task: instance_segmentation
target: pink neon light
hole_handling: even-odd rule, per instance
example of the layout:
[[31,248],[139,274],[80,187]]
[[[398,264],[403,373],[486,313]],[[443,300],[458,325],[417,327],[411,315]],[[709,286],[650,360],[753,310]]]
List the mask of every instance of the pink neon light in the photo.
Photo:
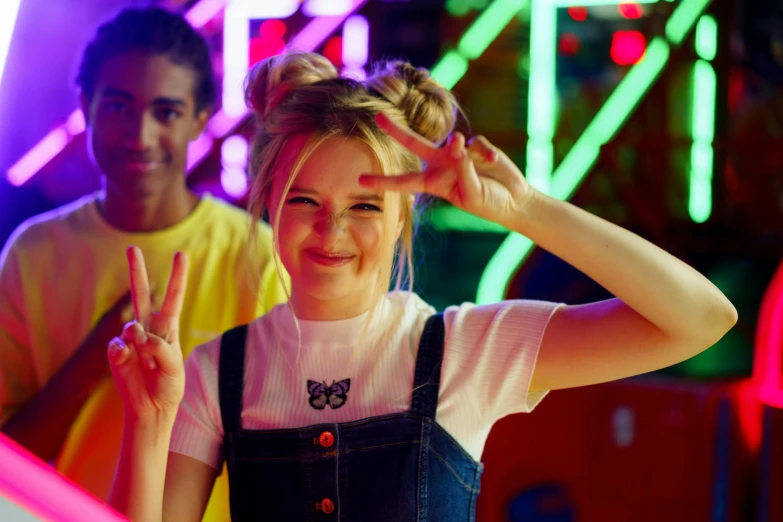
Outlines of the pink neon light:
[[185,15],[186,20],[194,27],[199,28],[203,27],[206,23],[215,17],[225,5],[227,0],[202,0],[202,1],[193,6]]
[[7,170],[7,179],[13,185],[20,186],[30,179],[31,177],[50,161],[69,143],[70,136],[63,126],[53,130],[13,165]]
[[83,113],[81,109],[76,109],[78,110],[73,111],[66,121],[64,125],[67,132],[72,136],[77,135],[85,131],[86,125]]
[[352,6],[351,11],[345,14],[336,16],[327,16],[314,19],[293,38],[289,43],[288,49],[308,51],[313,51],[333,32],[344,22],[348,15],[361,7],[367,0],[352,0]]
[[[288,48],[306,51],[312,51],[319,47],[327,37],[343,23],[350,13],[340,16],[333,16],[314,19],[297,34],[289,43]],[[221,109],[213,117],[208,126],[210,133],[217,138],[223,137],[234,129],[248,114],[246,110],[235,115],[228,115]],[[352,0],[353,12],[365,4],[367,0]]]
[[213,144],[213,139],[205,132],[189,145],[187,153],[187,170],[189,170],[202,161],[210,151]]
[[224,168],[221,172],[221,185],[224,191],[229,195],[237,199],[241,198],[246,194],[248,187],[248,182],[246,172],[242,169],[233,167],[231,168]]
[[754,357],[754,368],[753,379],[758,388],[759,399],[766,404],[778,408],[783,408],[782,364],[783,358],[783,263],[781,263],[765,293],[760,307],[756,339],[756,347]]
[[119,522],[128,520],[84,491],[17,444],[0,433],[0,495],[41,519],[62,522],[80,522],[86,520],[100,522]]
[[214,137],[222,137],[226,135],[240,123],[247,114],[246,111],[236,116],[231,116],[221,109],[222,110],[217,111],[208,124],[208,130]]
[[307,15],[312,17],[321,16],[332,16],[349,14],[353,9],[351,0],[306,0],[303,6],[303,12]]
[[354,15],[346,19],[343,29],[343,42],[342,59],[345,66],[352,69],[362,67],[367,64],[369,57],[369,22],[363,15]]

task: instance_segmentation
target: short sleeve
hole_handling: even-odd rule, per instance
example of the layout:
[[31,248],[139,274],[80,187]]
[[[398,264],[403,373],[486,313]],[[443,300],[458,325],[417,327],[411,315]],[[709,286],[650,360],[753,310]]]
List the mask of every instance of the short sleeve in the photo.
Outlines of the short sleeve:
[[185,393],[177,414],[171,438],[170,451],[191,457],[221,470],[223,459],[222,454],[223,432],[218,396],[218,360],[220,337],[194,349],[185,361]]
[[15,240],[18,234],[14,234],[0,254],[0,426],[19,408],[34,396],[38,391],[39,386],[36,378],[33,358],[27,326],[19,248]]
[[446,336],[442,383],[446,386],[459,386],[470,396],[470,402],[482,410],[484,418],[492,422],[512,413],[529,412],[546,396],[547,391],[531,392],[530,386],[544,332],[555,310],[562,305],[543,301],[513,300],[487,305],[465,304],[448,308],[445,312]]

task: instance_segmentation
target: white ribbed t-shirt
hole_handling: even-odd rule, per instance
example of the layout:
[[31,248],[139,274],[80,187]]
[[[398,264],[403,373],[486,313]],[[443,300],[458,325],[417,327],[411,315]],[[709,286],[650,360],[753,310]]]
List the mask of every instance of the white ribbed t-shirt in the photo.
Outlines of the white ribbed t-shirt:
[[[418,345],[426,320],[436,311],[415,293],[393,292],[387,295],[379,313],[330,322],[295,320],[289,306],[283,303],[249,325],[247,340],[242,417],[243,429],[264,430],[302,427],[322,423],[344,423],[375,416],[407,411],[410,407]],[[543,333],[558,304],[540,301],[514,300],[488,305],[465,304],[448,308],[444,314],[446,336],[436,421],[478,462],[492,424],[508,414],[531,411],[546,393],[528,392]],[[223,429],[218,398],[218,369],[220,338],[195,348],[185,362],[186,388],[173,431],[170,450],[197,459],[219,470],[222,466]],[[321,382],[326,386],[349,379],[350,384],[343,403],[336,408],[327,403],[323,409],[315,409],[310,400],[315,389],[307,381]]]

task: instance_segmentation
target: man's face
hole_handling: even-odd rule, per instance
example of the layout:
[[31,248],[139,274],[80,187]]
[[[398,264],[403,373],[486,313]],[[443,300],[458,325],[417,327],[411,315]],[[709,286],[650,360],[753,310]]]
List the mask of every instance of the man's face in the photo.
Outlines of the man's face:
[[91,156],[107,179],[107,188],[133,197],[144,198],[159,195],[184,176],[188,144],[200,135],[208,118],[208,109],[195,112],[195,97],[196,73],[189,67],[175,64],[167,56],[140,52],[128,52],[114,57],[105,62],[99,72],[92,101],[82,98],[82,106],[86,116]]

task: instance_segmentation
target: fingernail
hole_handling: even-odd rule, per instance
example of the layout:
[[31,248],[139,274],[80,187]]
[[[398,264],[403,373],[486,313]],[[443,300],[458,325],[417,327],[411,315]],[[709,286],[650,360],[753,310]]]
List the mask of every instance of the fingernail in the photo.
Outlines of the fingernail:
[[118,338],[113,338],[109,343],[109,355],[116,358],[123,350],[127,348],[125,344]]
[[150,357],[145,357],[144,360],[145,365],[147,369],[152,370],[156,367],[154,359]]

